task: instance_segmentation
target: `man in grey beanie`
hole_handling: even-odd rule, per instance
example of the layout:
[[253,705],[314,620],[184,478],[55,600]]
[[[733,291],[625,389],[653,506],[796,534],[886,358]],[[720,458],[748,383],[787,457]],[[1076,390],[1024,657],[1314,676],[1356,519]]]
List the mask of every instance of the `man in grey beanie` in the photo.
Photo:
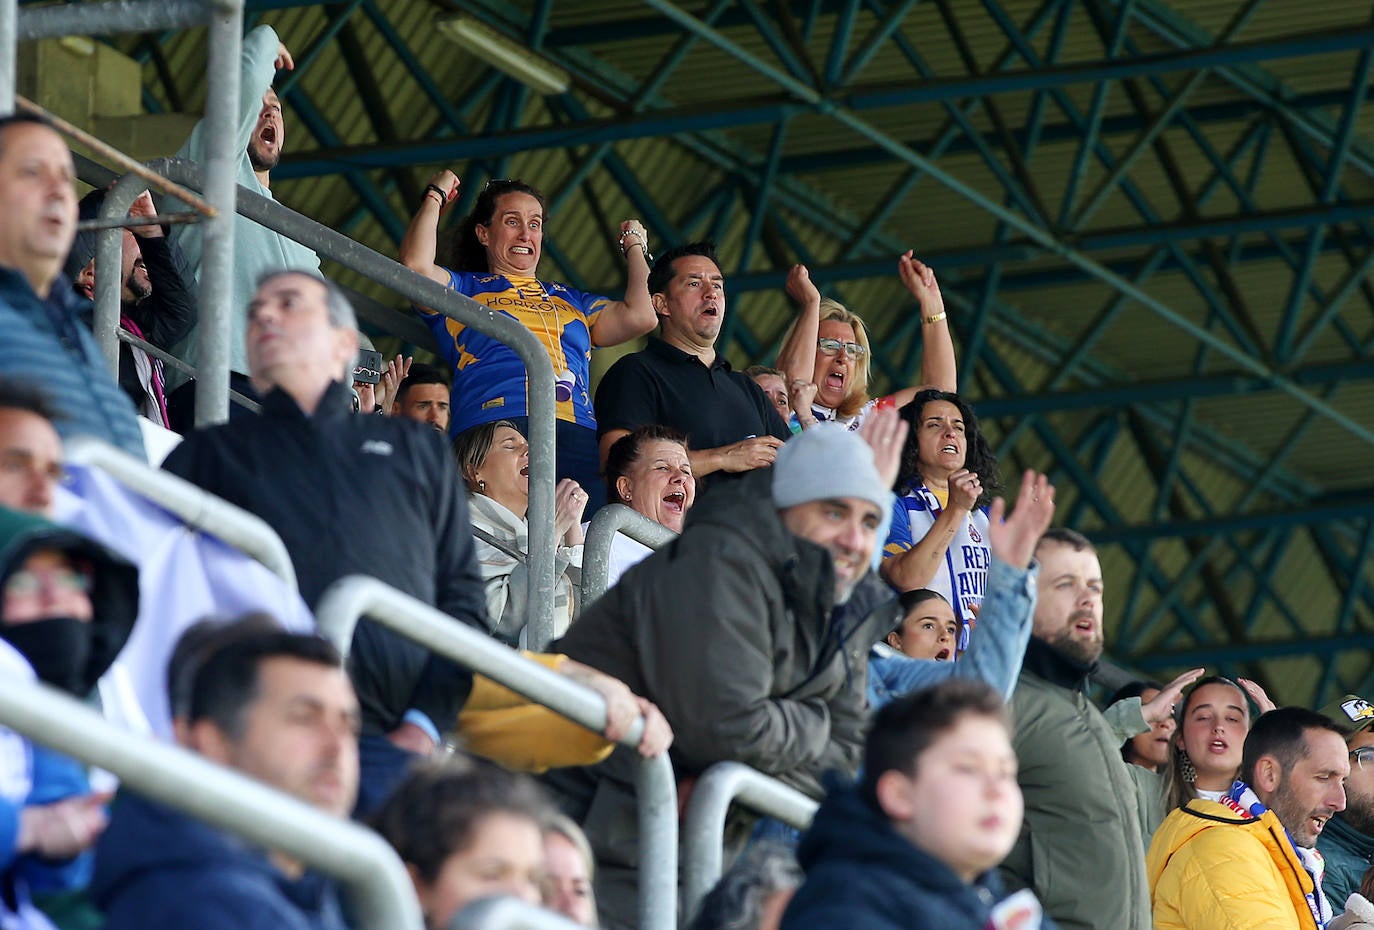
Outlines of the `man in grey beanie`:
[[[586,610],[553,649],[618,678],[659,706],[676,734],[671,754],[684,799],[700,773],[719,761],[741,761],[818,798],[826,772],[854,775],[861,758],[868,648],[897,623],[900,611],[891,593],[869,572],[905,427],[894,415],[878,412],[860,435],[828,423],[789,439],[771,467],[739,479],[698,501],[680,537],[625,573],[620,582]],[[606,762],[592,768],[555,770],[544,777],[589,835],[597,859],[596,892],[604,928],[634,927],[637,848],[633,753],[618,749]],[[1035,518],[1014,515],[993,535],[1024,537],[1021,575],[1052,507],[1046,491],[1044,507]],[[1022,650],[1029,633],[1028,611],[1024,630],[1017,634]],[[739,840],[743,825],[737,824],[726,839]]]

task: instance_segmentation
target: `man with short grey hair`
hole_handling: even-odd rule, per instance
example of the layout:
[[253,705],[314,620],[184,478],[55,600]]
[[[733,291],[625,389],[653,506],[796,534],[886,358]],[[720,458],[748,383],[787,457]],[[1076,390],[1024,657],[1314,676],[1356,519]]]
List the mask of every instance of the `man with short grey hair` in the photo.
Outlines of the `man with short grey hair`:
[[[163,467],[265,519],[283,539],[293,562],[302,596],[313,609],[328,585],[353,572],[371,575],[483,631],[487,627],[484,587],[476,561],[466,499],[445,443],[432,429],[402,418],[353,415],[349,382],[357,347],[353,311],[346,298],[314,272],[287,271],[264,274],[248,308],[247,353],[252,384],[262,397],[263,413],[192,433],[167,459]],[[362,711],[360,811],[373,807],[400,776],[414,752],[428,753],[454,724],[471,684],[470,674],[413,642],[365,621],[355,635],[350,666]]]

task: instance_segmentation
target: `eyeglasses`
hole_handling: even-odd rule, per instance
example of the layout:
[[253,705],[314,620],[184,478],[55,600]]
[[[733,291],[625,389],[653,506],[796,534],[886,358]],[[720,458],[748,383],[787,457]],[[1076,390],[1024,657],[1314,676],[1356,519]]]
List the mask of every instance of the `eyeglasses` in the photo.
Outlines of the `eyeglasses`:
[[1370,762],[1371,768],[1374,768],[1374,747],[1362,747],[1350,752],[1349,756],[1355,761],[1357,766],[1363,771],[1366,767],[1366,761]]
[[842,342],[838,340],[829,338],[820,338],[817,342],[818,347],[822,353],[828,356],[836,356],[842,349],[848,357],[855,360],[863,358],[867,351],[864,346],[855,342]]
[[30,597],[38,597],[46,588],[53,593],[89,593],[92,586],[92,579],[89,574],[70,568],[56,568],[38,571],[21,570],[14,573],[5,581],[4,592],[5,596]]

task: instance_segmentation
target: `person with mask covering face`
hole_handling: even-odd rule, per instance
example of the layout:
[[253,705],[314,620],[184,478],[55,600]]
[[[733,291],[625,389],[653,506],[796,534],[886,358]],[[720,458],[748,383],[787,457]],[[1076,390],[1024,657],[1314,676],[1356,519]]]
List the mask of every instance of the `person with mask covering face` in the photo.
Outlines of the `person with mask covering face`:
[[[137,569],[100,545],[37,516],[0,508],[0,675],[33,678],[81,699],[89,693],[127,640],[137,614]],[[32,743],[15,732],[0,727],[0,884],[7,892],[0,896],[0,927],[45,930],[52,926],[33,904],[31,899],[84,888],[91,875],[90,847],[106,824],[102,797],[91,793],[84,769],[75,761]]]

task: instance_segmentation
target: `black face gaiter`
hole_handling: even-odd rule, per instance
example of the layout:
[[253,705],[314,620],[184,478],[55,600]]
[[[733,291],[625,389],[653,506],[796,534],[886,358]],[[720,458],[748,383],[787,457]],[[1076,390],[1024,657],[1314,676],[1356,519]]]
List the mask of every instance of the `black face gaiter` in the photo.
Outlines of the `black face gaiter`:
[[69,617],[54,617],[13,625],[0,623],[0,638],[6,641],[28,659],[39,679],[78,697],[84,697],[88,687],[84,679],[91,653],[91,626],[89,622]]

